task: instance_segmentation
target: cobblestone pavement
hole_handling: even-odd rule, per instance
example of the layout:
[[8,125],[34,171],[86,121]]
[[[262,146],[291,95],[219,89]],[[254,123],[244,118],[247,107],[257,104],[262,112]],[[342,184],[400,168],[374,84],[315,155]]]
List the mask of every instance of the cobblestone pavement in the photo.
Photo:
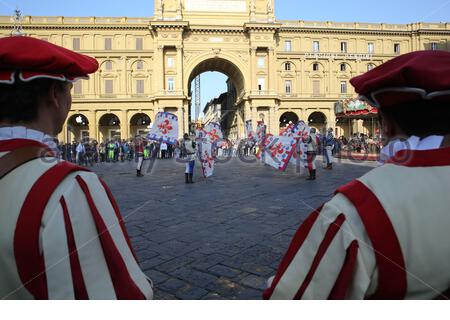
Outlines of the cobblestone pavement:
[[284,174],[258,163],[245,163],[236,158],[228,162],[217,165],[214,177],[205,182],[197,166],[194,185],[185,185],[184,180],[184,165],[171,160],[160,160],[155,162],[152,172],[140,179],[135,176],[135,163],[102,164],[93,168],[109,185],[119,205],[142,269],[155,282],[155,299],[260,299],[268,277],[273,275],[295,231],[308,214],[330,198],[337,187],[362,175],[373,167],[373,163],[336,163],[333,171],[318,169],[318,180],[311,182],[305,180],[305,173],[298,174],[293,167]]

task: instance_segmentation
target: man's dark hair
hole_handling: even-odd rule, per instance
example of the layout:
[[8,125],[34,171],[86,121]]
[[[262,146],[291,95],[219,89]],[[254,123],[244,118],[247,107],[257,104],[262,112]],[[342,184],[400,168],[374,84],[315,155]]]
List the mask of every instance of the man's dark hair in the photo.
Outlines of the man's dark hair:
[[394,121],[406,135],[411,136],[425,137],[432,135],[443,135],[450,134],[450,104],[446,104],[445,102],[438,103],[429,101],[424,101],[419,103],[383,109],[379,112]]
[[15,84],[0,84],[0,121],[5,121],[15,123],[28,123],[36,120],[38,113],[38,109],[41,99],[47,95],[51,86],[55,82],[62,82],[50,79],[38,79],[28,82],[22,82],[16,75]]

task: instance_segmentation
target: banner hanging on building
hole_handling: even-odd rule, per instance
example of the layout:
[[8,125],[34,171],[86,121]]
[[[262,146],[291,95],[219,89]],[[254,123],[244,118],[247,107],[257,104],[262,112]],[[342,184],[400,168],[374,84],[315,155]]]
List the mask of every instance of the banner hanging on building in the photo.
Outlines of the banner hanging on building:
[[163,112],[159,112],[156,116],[154,124],[149,133],[146,139],[162,142],[169,144],[176,144],[178,137],[178,120],[177,116],[171,113]]

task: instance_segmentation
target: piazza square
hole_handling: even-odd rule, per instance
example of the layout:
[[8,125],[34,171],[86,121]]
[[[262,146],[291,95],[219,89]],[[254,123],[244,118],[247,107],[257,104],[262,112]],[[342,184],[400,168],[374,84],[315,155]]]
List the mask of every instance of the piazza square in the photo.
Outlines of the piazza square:
[[[43,11],[24,2],[14,8],[9,0],[0,1],[0,23],[0,300],[448,300],[450,279],[449,197],[450,177],[450,18],[444,14],[450,2],[435,5],[418,20],[405,21],[411,11],[400,12],[396,3],[383,3],[386,12],[366,21],[341,21],[332,14],[336,4],[325,4],[315,13],[327,12],[331,19],[303,20],[301,11],[313,5],[270,0],[156,0],[127,17],[124,5],[99,3],[74,15],[59,15],[43,0]],[[101,12],[114,8],[116,15],[96,15]],[[398,10],[398,23],[389,15]]]

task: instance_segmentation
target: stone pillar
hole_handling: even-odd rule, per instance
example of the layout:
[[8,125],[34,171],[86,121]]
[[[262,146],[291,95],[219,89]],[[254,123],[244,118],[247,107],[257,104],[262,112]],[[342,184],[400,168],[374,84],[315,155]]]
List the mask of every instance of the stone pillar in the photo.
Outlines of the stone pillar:
[[120,126],[121,138],[123,139],[127,139],[129,138],[130,130],[130,125],[128,117],[128,112],[129,111],[125,110],[124,111],[123,110],[119,116],[120,118]]
[[89,135],[90,139],[94,139],[98,141],[98,137],[96,117],[96,112],[94,111],[89,111],[86,116],[88,120],[89,124]]
[[158,45],[155,53],[154,64],[154,74],[159,76],[152,77],[155,85],[154,90],[157,95],[161,93],[164,89],[165,76],[164,69],[165,60],[164,59],[164,46],[160,45]]
[[250,72],[251,78],[250,76],[251,81],[250,86],[250,90],[251,92],[256,90],[257,77],[256,72],[256,52],[257,48],[256,47],[252,47],[251,49],[250,47]]
[[[307,77],[307,73],[305,71],[306,66],[306,62],[304,58],[302,58],[300,64],[299,79],[300,87],[299,91],[300,97],[305,95],[307,91],[307,82],[309,77]],[[304,78],[302,75],[303,72]],[[303,79],[305,79],[304,83],[303,80]],[[303,119],[303,120],[307,121],[304,119]]]
[[246,100],[244,106],[244,121],[251,120],[253,120],[252,109],[251,104],[249,100]]
[[176,66],[177,72],[176,85],[175,90],[178,91],[184,91],[183,74],[184,74],[183,69],[183,47],[184,46],[180,45],[176,47],[177,49],[177,57]]
[[57,136],[58,141],[61,143],[67,143],[67,118],[64,124],[62,131]]
[[276,86],[277,73],[276,72],[276,59],[275,52],[274,48],[269,48],[268,52],[269,54],[268,58],[269,62],[268,61],[269,69],[268,76],[269,78],[268,89],[270,93],[271,93],[276,90],[275,86]]
[[184,129],[185,121],[185,111],[184,104],[182,107],[178,108],[177,112],[178,120],[178,127],[179,125],[178,132],[178,138],[182,138],[185,131]]
[[120,61],[121,71],[119,85],[120,85],[119,89],[119,93],[122,95],[132,94],[130,93],[132,92],[128,92],[128,88],[127,69],[127,58],[125,57],[121,57]]
[[335,95],[333,94],[337,91],[335,90],[333,82],[335,82],[336,77],[333,75],[335,75],[333,67],[334,61],[335,60],[329,59],[328,60],[328,68],[329,72],[327,74],[328,80],[328,85],[327,83],[328,88],[325,92],[326,95]]
[[243,116],[242,112],[242,109],[245,108],[242,103],[238,106],[237,111],[237,121],[238,137],[239,139],[244,138],[245,138],[245,128],[244,130],[245,123],[245,119],[242,117],[246,115],[244,114]]
[[182,134],[187,133],[188,133],[189,129],[189,102],[188,100],[184,100],[184,111],[183,109],[184,117],[184,126]]
[[268,127],[269,133],[276,135],[278,134],[277,126],[275,125],[276,121],[275,116],[275,106],[270,106],[269,109],[269,116]]

